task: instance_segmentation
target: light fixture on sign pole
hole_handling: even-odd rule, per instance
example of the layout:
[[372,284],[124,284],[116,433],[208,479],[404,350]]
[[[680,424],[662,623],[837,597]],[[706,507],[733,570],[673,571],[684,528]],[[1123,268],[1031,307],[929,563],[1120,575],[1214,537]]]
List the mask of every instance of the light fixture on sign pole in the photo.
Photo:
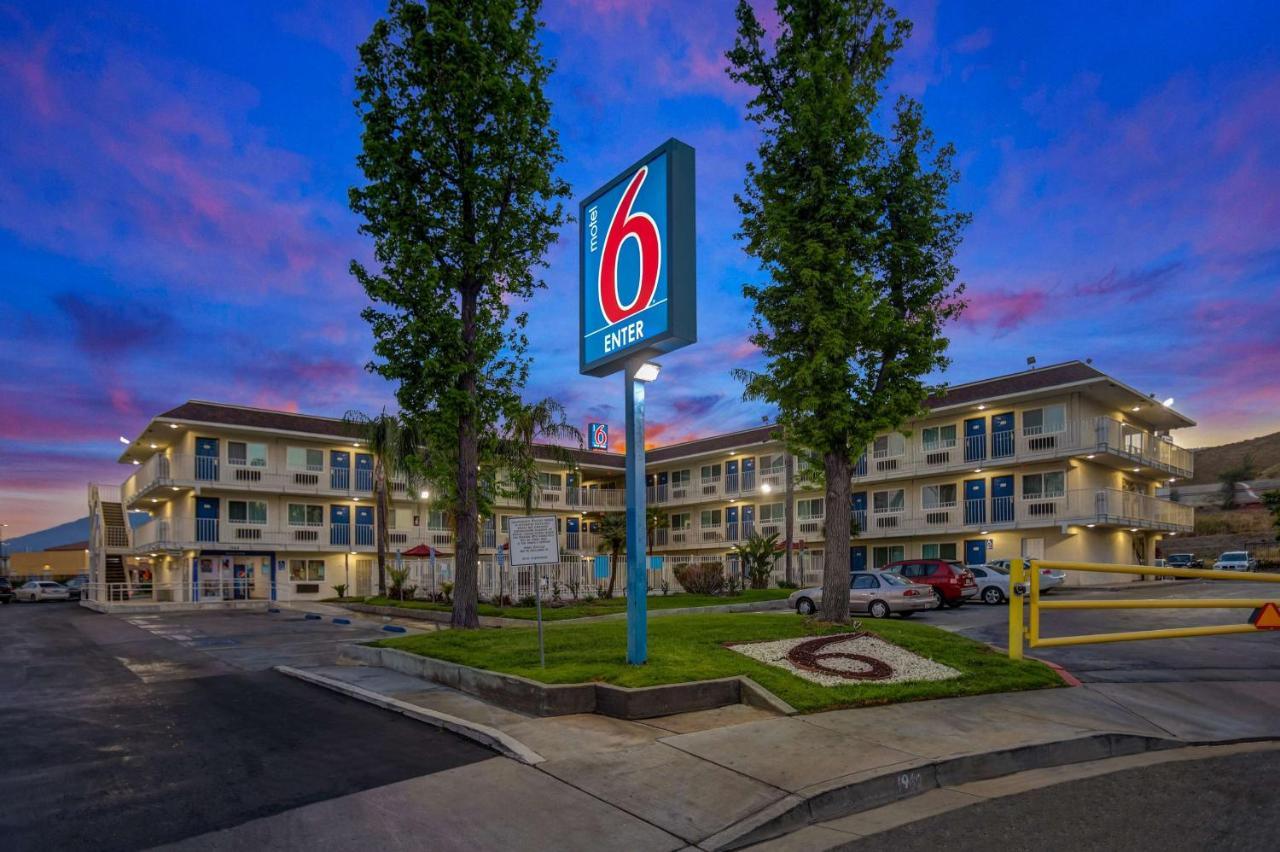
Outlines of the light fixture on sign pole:
[[634,378],[638,381],[647,383],[655,381],[658,378],[661,371],[661,365],[655,362],[646,362],[639,365],[635,371]]

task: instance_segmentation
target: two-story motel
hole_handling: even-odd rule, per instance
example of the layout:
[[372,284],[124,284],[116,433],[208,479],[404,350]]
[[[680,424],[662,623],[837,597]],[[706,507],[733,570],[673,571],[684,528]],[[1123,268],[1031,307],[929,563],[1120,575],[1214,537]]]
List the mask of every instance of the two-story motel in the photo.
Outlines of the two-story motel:
[[[858,532],[848,553],[852,570],[913,558],[957,559],[970,564],[1017,556],[1152,565],[1160,539],[1192,530],[1193,510],[1154,495],[1156,488],[1192,475],[1192,454],[1170,441],[1171,430],[1195,425],[1188,417],[1078,360],[957,386],[927,403],[928,414],[903,432],[877,436],[854,468],[851,506]],[[336,419],[193,401],[156,416],[120,457],[136,469],[116,493],[90,485],[94,582],[137,590],[168,600],[277,598],[282,600],[327,597],[342,583],[354,594],[371,593],[374,544],[373,458],[349,425]],[[648,503],[660,517],[650,533],[652,554],[664,557],[664,575],[681,562],[712,560],[736,569],[732,548],[757,532],[785,537],[785,502],[790,494],[794,516],[790,545],[799,581],[816,583],[822,566],[824,497],[819,478],[793,463],[769,426],[650,449],[647,454]],[[623,457],[617,453],[573,451],[574,466],[546,460],[539,513],[557,515],[562,537],[562,565],[585,564],[597,553],[599,513],[623,510]],[[453,537],[448,518],[431,504],[429,488],[414,494],[403,481],[391,481],[390,550],[404,554],[430,554],[434,571],[452,560]],[[505,517],[520,511],[514,502],[500,502],[482,530],[482,594],[505,542]],[[153,518],[133,531],[122,521],[123,511],[147,510]]]

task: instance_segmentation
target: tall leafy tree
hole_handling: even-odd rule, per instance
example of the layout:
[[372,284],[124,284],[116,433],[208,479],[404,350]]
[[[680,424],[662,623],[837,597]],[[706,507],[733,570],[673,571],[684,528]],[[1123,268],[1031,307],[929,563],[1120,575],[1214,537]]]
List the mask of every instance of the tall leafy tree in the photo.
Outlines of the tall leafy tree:
[[903,98],[896,104],[888,139],[877,130],[885,74],[911,28],[882,0],[778,0],[778,36],[771,44],[750,3],[740,0],[737,8],[738,34],[729,56],[729,76],[753,89],[748,115],[763,131],[755,162],[748,164],[745,191],[737,197],[747,251],[760,262],[768,281],[743,287],[756,306],[752,339],[767,359],[761,372],[737,371],[747,396],[776,405],[781,435],[803,460],[824,473],[825,487],[823,619],[846,622],[851,521],[850,480],[853,464],[876,433],[897,429],[920,412],[932,389],[925,378],[948,364],[942,326],[963,308],[953,258],[967,216],[949,210],[947,195],[956,178],[951,146],[936,146],[917,102]]
[[614,512],[604,514],[601,518],[599,524],[599,535],[597,547],[598,552],[610,554],[610,576],[605,598],[612,598],[615,588],[618,561],[627,544],[626,513]]
[[418,440],[411,427],[384,409],[373,418],[357,410],[348,411],[343,419],[353,427],[373,457],[373,491],[375,510],[378,586],[379,595],[386,595],[386,561],[388,537],[387,517],[389,510],[389,481],[395,477],[401,478],[411,492],[419,481],[417,472],[420,468]]
[[360,48],[356,103],[364,124],[359,162],[367,183],[350,191],[351,208],[364,219],[360,230],[374,239],[376,265],[351,264],[352,272],[373,302],[363,313],[375,336],[373,371],[397,383],[397,397],[404,415],[417,425],[426,448],[424,469],[454,521],[456,568],[452,625],[476,628],[479,519],[493,490],[481,478],[497,462],[501,415],[516,405],[527,374],[525,315],[510,308],[544,285],[536,273],[565,218],[562,202],[570,187],[553,175],[562,158],[544,89],[551,67],[538,48],[540,0],[391,0],[389,10]]

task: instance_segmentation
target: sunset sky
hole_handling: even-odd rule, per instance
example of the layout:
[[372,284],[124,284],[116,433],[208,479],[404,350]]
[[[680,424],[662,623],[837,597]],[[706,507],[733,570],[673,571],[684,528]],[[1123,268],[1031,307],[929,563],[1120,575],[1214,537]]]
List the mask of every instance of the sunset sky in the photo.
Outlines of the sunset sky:
[[[150,416],[192,397],[331,415],[392,404],[391,386],[364,371],[372,337],[358,315],[366,297],[346,271],[349,260],[371,256],[345,200],[356,182],[360,122],[352,102],[356,49],[384,5],[359,3],[0,2],[0,312],[0,517],[7,538],[85,515],[85,481],[120,482],[131,471],[116,464],[119,435],[133,436]],[[1197,447],[1280,430],[1280,6],[1273,3],[1122,3],[924,2],[902,5],[916,31],[892,70],[889,91],[919,97],[939,138],[955,142],[963,175],[954,203],[975,215],[959,257],[971,307],[951,329],[952,383],[1018,370],[1032,354],[1043,364],[1084,357],[1142,391],[1169,398],[1201,425],[1175,438]],[[576,200],[671,135],[697,148],[700,343],[664,359],[665,372],[650,392],[650,440],[662,443],[760,423],[767,410],[744,402],[729,369],[758,363],[746,339],[750,309],[740,287],[760,275],[733,237],[739,222],[732,199],[758,138],[743,116],[747,93],[722,72],[734,25],[729,0],[554,0],[546,7],[545,52],[558,63],[549,90]],[[621,380],[577,376],[576,232],[570,227],[549,255],[548,287],[528,305],[534,364],[528,397],[555,396],[579,423],[602,418],[621,432]]]

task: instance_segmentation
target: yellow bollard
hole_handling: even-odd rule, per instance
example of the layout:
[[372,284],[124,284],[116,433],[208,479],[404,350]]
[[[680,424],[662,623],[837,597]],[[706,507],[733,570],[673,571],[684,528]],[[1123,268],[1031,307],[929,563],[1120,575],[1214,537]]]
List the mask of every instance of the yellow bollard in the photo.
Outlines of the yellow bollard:
[[1036,560],[1028,560],[1029,599],[1027,640],[1030,647],[1036,647],[1040,639],[1040,567]]
[[1017,590],[1019,585],[1024,582],[1024,566],[1023,559],[1011,559],[1010,568],[1009,595],[1009,619],[1008,655],[1011,660],[1023,660],[1023,597]]

